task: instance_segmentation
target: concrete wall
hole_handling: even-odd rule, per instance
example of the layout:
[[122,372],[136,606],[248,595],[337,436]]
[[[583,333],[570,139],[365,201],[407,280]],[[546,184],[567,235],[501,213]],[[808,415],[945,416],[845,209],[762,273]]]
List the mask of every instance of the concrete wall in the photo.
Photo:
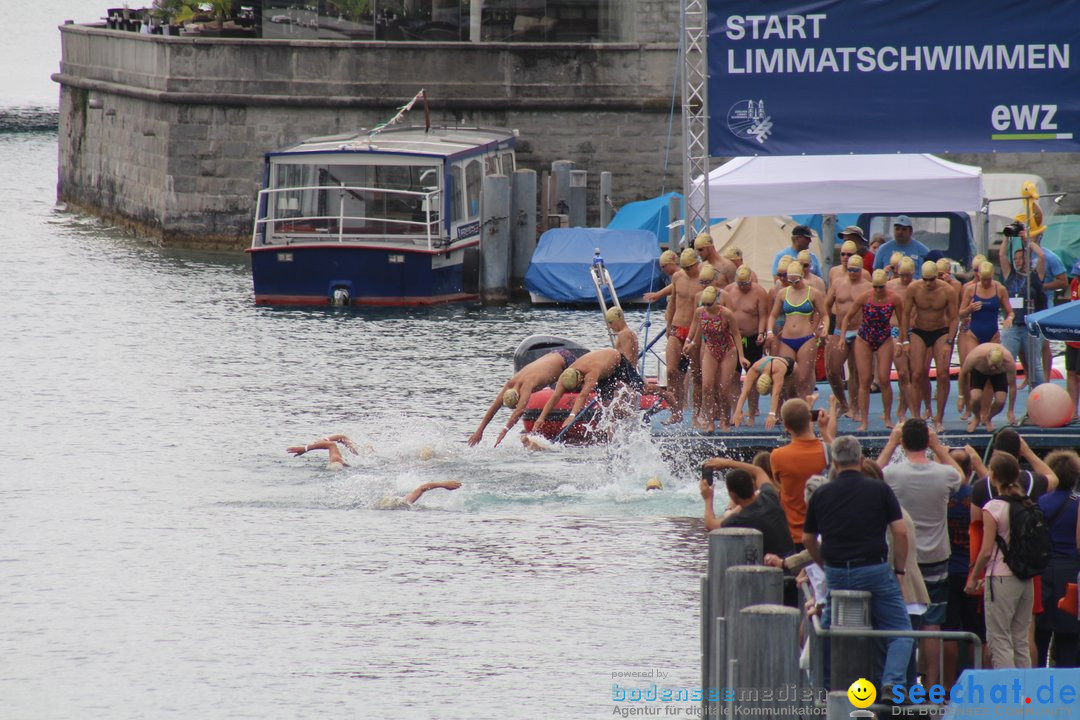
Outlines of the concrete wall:
[[[590,185],[597,186],[600,170],[612,171],[617,203],[656,195],[661,189],[675,56],[674,45],[611,44],[607,45],[374,43],[167,38],[69,25],[62,28],[60,169],[59,198],[161,238],[165,243],[214,247],[244,247],[250,234],[255,197],[261,183],[263,154],[308,137],[369,127],[391,116],[397,107],[424,86],[431,101],[433,123],[508,127],[520,130],[519,167],[544,170],[557,159],[570,159],[591,173]],[[679,123],[674,124],[667,189],[681,177]],[[416,112],[409,121],[422,124],[422,114]]]

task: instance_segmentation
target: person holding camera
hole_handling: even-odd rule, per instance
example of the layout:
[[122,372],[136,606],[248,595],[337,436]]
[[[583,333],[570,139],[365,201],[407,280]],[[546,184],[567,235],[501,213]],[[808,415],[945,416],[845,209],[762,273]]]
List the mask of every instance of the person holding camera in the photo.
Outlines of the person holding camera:
[[[1026,326],[1026,314],[1046,309],[1046,294],[1040,278],[1045,274],[1046,257],[1040,245],[1028,241],[1027,230],[1023,223],[1015,222],[1003,229],[1004,238],[999,247],[999,263],[1011,306],[1014,312],[1012,327],[1001,329],[1001,342],[1015,357],[1023,350],[1021,359],[1025,372],[1026,380],[1032,388],[1044,382],[1040,339],[1031,335]],[[1020,238],[1020,245],[1016,250],[1012,250],[1011,237]],[[1034,260],[1035,273],[1032,273],[1032,260]]]
[[[739,527],[759,530],[763,536],[763,552],[785,557],[793,552],[794,546],[789,533],[786,517],[780,503],[780,498],[770,477],[759,467],[733,460],[716,457],[703,462],[701,472],[700,493],[705,503],[704,516],[706,530],[710,531],[724,527]],[[715,470],[725,470],[723,477],[728,496],[728,506],[722,517],[716,518],[713,506]]]

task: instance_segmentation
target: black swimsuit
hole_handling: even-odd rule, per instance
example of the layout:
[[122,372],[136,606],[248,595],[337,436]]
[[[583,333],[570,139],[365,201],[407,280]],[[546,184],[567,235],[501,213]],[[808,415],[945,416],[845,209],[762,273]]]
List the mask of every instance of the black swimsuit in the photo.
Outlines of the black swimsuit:
[[604,401],[609,401],[614,398],[616,392],[623,386],[627,386],[638,392],[642,392],[644,388],[644,381],[636,370],[624,356],[620,355],[620,361],[609,376],[598,381],[596,387],[596,391]]

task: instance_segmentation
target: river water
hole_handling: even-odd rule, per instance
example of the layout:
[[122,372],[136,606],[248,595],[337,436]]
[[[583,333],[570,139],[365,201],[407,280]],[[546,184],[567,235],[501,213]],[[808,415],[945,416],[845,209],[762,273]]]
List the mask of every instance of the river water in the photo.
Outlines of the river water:
[[[664,686],[694,687],[699,678],[698,587],[705,546],[695,479],[687,462],[665,461],[645,433],[623,435],[611,447],[528,454],[516,441],[470,448],[464,442],[510,371],[512,348],[528,333],[554,331],[595,347],[607,344],[600,312],[450,306],[423,310],[298,310],[255,307],[246,257],[164,250],[55,205],[57,132],[0,130],[0,198],[4,199],[0,382],[4,420],[0,448],[0,614],[3,625],[0,684],[4,718],[572,718],[612,716],[613,673],[659,670]],[[348,433],[362,449],[350,468],[334,473],[315,454],[293,459],[284,449],[332,432]],[[462,480],[461,491],[432,491],[409,513],[376,510],[377,500],[434,480]],[[656,474],[666,483],[663,493],[644,493],[644,482]]]

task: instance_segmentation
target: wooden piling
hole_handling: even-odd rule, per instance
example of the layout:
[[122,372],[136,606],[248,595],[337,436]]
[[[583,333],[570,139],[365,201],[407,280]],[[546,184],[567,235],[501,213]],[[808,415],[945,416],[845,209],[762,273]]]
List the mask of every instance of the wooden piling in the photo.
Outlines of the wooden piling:
[[[756,605],[783,604],[783,573],[780,569],[761,565],[752,566],[738,565],[728,568],[723,585],[723,626],[725,642],[713,645],[713,656],[710,666],[712,673],[710,687],[736,687],[735,680],[728,672],[729,659],[738,659],[735,645],[742,609]],[[719,716],[722,703],[714,703],[713,716]],[[718,617],[714,622],[716,626],[721,626]]]
[[571,170],[569,180],[569,211],[570,227],[587,227],[586,215],[587,201],[587,172],[583,170]]
[[599,201],[600,227],[607,227],[611,220],[614,212],[612,193],[612,173],[608,171],[604,171],[600,173],[600,196]]
[[790,708],[804,705],[800,692],[801,680],[799,666],[799,626],[801,618],[798,610],[775,604],[749,606],[739,612],[735,630],[736,679],[731,686],[736,692],[734,708],[737,717],[741,708],[750,708],[752,714],[760,717],[790,715]]
[[509,301],[510,251],[510,207],[509,178],[503,175],[490,175],[483,178],[481,218],[481,276],[480,289],[481,299],[484,304],[504,304]]
[[529,267],[537,242],[536,230],[537,224],[537,173],[533,170],[519,170],[514,172],[511,187],[511,206],[510,219],[511,265],[510,278],[511,288],[516,291],[522,288],[525,274]]

